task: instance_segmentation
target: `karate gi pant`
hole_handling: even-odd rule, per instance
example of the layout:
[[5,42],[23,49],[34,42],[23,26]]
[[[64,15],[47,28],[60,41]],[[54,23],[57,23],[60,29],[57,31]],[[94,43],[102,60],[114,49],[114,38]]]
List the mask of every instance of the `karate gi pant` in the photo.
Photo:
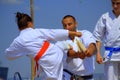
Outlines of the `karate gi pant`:
[[105,71],[104,69],[105,73],[105,80],[120,80],[120,61],[108,61],[110,62],[105,62],[104,67]]

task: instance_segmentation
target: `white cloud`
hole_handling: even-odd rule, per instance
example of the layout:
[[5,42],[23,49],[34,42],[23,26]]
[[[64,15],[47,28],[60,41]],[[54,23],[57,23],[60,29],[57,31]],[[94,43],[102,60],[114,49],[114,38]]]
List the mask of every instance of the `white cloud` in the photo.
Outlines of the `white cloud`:
[[18,4],[22,3],[22,0],[0,0],[0,3],[7,4]]

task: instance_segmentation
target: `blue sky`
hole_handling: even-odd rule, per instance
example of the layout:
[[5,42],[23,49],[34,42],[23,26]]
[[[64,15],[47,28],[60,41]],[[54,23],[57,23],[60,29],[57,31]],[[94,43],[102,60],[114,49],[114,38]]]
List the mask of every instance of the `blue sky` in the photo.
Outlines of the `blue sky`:
[[[34,0],[34,24],[35,28],[54,28],[52,29],[62,28],[61,19],[62,21],[63,16],[67,15],[68,14],[75,16],[75,17],[78,22],[78,29],[83,30],[81,29],[86,29],[92,32],[94,28],[97,21],[101,15],[107,11],[110,11],[111,9],[111,5],[110,1],[112,0]],[[0,11],[1,9],[0,16],[0,28],[1,26],[0,33],[0,37],[1,35],[0,42],[0,66],[9,67],[9,76],[7,77],[11,77],[15,71],[19,71],[20,72],[25,76],[30,76],[30,59],[23,57],[17,60],[11,61],[7,60],[4,55],[4,50],[9,46],[12,41],[19,33],[15,20],[15,14],[17,11],[29,14],[30,16],[30,0],[0,0]],[[103,73],[103,65],[100,66],[96,64],[96,73]]]

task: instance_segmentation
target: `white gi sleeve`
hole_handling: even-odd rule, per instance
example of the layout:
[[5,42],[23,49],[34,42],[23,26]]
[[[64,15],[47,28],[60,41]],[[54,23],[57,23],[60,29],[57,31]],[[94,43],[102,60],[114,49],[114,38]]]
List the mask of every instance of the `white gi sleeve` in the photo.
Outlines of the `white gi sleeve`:
[[92,43],[96,43],[95,39],[93,37],[92,33],[86,30],[83,31],[82,41],[85,46],[86,47],[87,47]]
[[67,39],[69,34],[68,30],[60,29],[38,29],[42,36],[44,38],[51,41],[57,41],[66,40]]
[[103,39],[105,32],[105,25],[106,19],[105,21],[104,16],[102,16],[98,21],[93,32],[93,34],[94,38],[98,41],[102,41],[100,40]]
[[25,52],[23,54],[23,50],[22,45],[20,48],[20,44],[19,46],[15,40],[14,40],[10,46],[11,47],[8,47],[5,51],[5,55],[8,59],[12,60],[20,57],[24,55],[26,55]]

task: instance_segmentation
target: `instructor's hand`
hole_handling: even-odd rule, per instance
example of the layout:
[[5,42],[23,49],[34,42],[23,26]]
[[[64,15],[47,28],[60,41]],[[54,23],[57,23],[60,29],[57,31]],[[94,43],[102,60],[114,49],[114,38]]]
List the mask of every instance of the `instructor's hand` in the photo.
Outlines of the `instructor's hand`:
[[78,57],[82,59],[85,59],[85,54],[81,52],[77,52]]

